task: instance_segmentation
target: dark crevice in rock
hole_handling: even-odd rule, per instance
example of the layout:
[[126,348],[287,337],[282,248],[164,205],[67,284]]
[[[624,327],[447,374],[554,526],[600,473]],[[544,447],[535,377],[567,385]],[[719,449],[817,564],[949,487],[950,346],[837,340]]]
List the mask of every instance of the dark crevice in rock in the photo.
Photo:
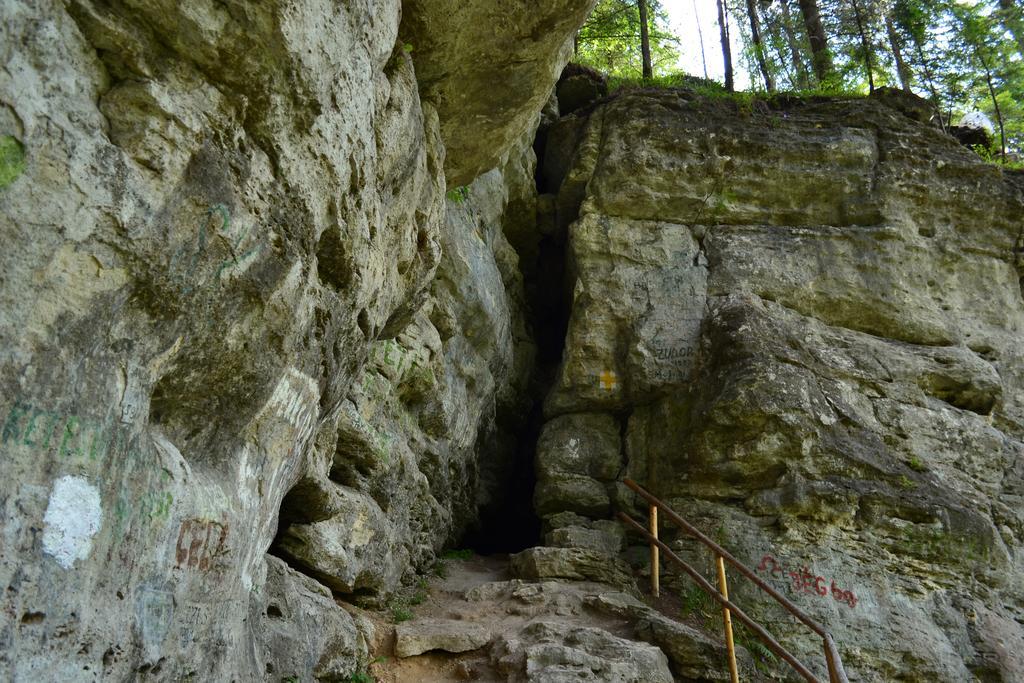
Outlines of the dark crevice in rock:
[[[288,567],[297,572],[306,576],[324,586],[334,594],[338,591],[327,582],[323,574],[297,560],[288,553],[282,549],[281,544],[282,539],[289,525],[280,525],[276,536],[266,552],[269,555],[277,558],[284,562]],[[268,607],[268,616],[273,616],[270,610]]]
[[628,434],[629,420],[632,414],[633,410],[626,410],[616,415],[619,425],[620,433],[619,444],[621,465],[616,477],[616,481],[621,481],[626,475],[629,469],[628,442]]
[[[547,229],[543,226],[554,226],[553,205],[541,197],[538,206],[538,230],[531,243],[511,241],[519,254],[525,293],[528,321],[537,349],[528,389],[530,405],[525,422],[517,429],[505,432],[519,434],[511,469],[507,472],[501,504],[481,508],[478,523],[460,539],[459,546],[470,548],[481,554],[512,553],[540,544],[541,524],[534,509],[533,497],[537,479],[535,469],[536,448],[545,420],[543,402],[557,377],[565,345],[571,311],[572,284],[568,273],[568,227]],[[548,126],[542,125],[538,130],[534,145],[537,161],[536,182],[541,193],[545,187],[543,168]]]
[[514,553],[539,544],[542,526],[533,509],[533,496],[536,480],[533,464],[535,448],[543,421],[540,403],[536,402],[525,424],[518,429],[518,440],[509,466],[504,473],[501,489],[495,492],[493,501],[479,509],[477,523],[470,527],[456,543],[457,548],[468,548],[481,555]]
[[[323,578],[318,572],[302,563],[288,553],[282,546],[282,541],[292,524],[312,523],[329,517],[332,511],[328,502],[323,500],[322,491],[318,491],[316,486],[311,485],[309,479],[302,479],[285,494],[278,515],[278,523],[277,532],[265,553],[281,560],[293,570],[310,578],[334,592],[333,588]],[[267,617],[281,617],[280,608],[270,604],[267,609]]]
[[318,277],[324,284],[338,291],[343,291],[349,287],[353,277],[353,269],[346,252],[346,248],[339,230],[332,227],[325,230],[319,241],[316,249]]

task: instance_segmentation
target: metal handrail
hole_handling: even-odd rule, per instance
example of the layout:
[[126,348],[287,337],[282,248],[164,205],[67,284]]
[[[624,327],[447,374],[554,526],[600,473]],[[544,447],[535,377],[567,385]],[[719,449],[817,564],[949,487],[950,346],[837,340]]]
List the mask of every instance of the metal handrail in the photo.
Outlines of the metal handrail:
[[[730,564],[762,590],[770,595],[795,617],[822,638],[830,683],[849,683],[833,638],[822,626],[759,577],[750,569],[731,554],[687,522],[670,508],[632,480],[627,478],[624,483],[648,502],[655,509],[660,509],[673,522]],[[681,567],[697,584],[726,610],[732,613],[763,641],[770,650],[789,664],[810,683],[822,683],[817,678],[763,628],[717,590],[696,570],[676,555],[668,546],[629,515],[619,511],[618,517],[647,538],[651,545],[660,549],[670,559]]]

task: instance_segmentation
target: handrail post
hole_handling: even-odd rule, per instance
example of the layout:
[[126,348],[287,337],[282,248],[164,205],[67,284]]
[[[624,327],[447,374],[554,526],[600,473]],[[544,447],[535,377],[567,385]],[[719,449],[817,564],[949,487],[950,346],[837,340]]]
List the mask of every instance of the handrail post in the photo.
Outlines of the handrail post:
[[[652,596],[656,598],[660,596],[660,575],[659,548],[655,542],[650,543],[651,551],[651,586]],[[650,507],[650,532],[656,542],[658,538],[658,507],[652,504]]]
[[[639,522],[623,512],[618,513],[619,518],[647,539],[651,545],[652,569],[652,594],[658,595],[658,548],[664,551],[666,558],[678,565],[708,594],[718,601],[724,611],[727,645],[732,647],[731,614],[735,616],[778,656],[789,664],[809,683],[820,683],[819,679],[788,652],[762,627],[751,619],[742,609],[729,600],[723,564],[727,561],[742,575],[775,600],[787,611],[823,639],[830,683],[849,683],[838,649],[830,633],[730,553],[712,540],[631,479],[625,478],[622,482],[650,504],[650,528],[646,528]],[[716,590],[702,575],[681,559],[657,537],[658,509],[663,511],[668,520],[709,548],[715,555],[718,567],[720,588]],[[733,645],[730,659],[732,683],[738,683],[738,675],[735,668]]]
[[733,615],[757,636],[774,654],[787,663],[809,683],[822,683],[819,679],[778,643],[765,629],[743,612],[742,608],[723,598],[719,591],[691,566],[681,559],[663,541],[654,539],[647,528],[627,514],[619,511],[617,517],[650,542],[657,544],[666,557],[684,570],[697,585],[723,607],[728,607]]
[[826,632],[823,627],[807,615],[789,600],[759,577],[749,568],[738,560],[727,551],[698,530],[631,479],[627,478],[622,482],[642,497],[650,504],[660,506],[668,519],[716,553],[720,555],[739,572],[782,605],[788,611],[813,631],[820,637],[824,637]]
[[[736,659],[731,616],[730,611],[728,607],[723,607],[724,624],[725,636],[727,651],[730,674],[732,683],[739,683],[738,671]],[[727,602],[729,599],[728,590],[724,559],[721,555],[716,555],[719,589],[722,596]]]
[[830,683],[849,683],[848,679],[842,664],[835,642],[830,633],[826,633],[823,639],[824,643],[825,655],[829,676]]

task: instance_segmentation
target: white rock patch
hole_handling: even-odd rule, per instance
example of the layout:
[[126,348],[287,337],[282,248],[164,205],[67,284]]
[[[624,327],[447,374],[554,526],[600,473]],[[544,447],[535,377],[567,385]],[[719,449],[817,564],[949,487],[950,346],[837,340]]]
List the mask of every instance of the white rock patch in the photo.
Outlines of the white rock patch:
[[74,476],[63,476],[54,483],[44,518],[43,550],[53,556],[60,565],[66,569],[71,568],[76,560],[85,559],[91,550],[91,540],[101,527],[101,514],[100,496],[97,488],[83,478]]

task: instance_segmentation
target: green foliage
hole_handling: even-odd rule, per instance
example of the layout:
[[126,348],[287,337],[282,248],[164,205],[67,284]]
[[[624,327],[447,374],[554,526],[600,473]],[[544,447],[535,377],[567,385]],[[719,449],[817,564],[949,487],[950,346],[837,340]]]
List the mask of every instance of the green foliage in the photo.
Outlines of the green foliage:
[[976,108],[986,114],[996,125],[995,137],[999,148],[1020,149],[1023,143],[1024,119],[1024,66],[1018,46],[1009,38],[998,16],[987,9],[982,1],[971,6],[951,1],[946,11],[946,23],[949,29],[945,36],[951,45],[942,66],[942,78],[945,88],[956,101],[961,114]]
[[668,71],[661,73],[656,73],[653,78],[645,81],[638,74],[616,75],[610,75],[608,79],[609,93],[636,88],[684,88],[696,91],[706,90],[712,92],[727,94],[725,87],[715,81],[697,77],[678,71]]
[[[978,110],[995,122],[998,156],[987,159],[1013,169],[1024,165],[1019,155],[1024,151],[1024,10],[1017,1],[997,0],[812,0],[819,10],[833,68],[819,81],[813,73],[811,52],[799,2],[781,2],[727,3],[731,29],[746,45],[737,56],[759,88],[761,83],[756,57],[760,54],[778,87],[802,96],[844,96],[868,94],[870,80],[877,87],[907,87],[935,104],[935,123],[956,124],[967,113]],[[719,98],[723,86],[677,72],[678,42],[668,29],[668,18],[660,2],[651,0],[650,32],[654,78],[641,80],[640,27],[637,0],[600,0],[577,36],[575,61],[608,73],[610,91],[636,87],[685,87],[709,98]],[[720,60],[713,17],[701,17],[704,28],[704,53],[709,62]],[[753,48],[750,11],[757,19],[764,48],[760,53]],[[756,102],[737,100],[741,108]]]
[[361,663],[355,672],[352,673],[346,681],[346,683],[377,683],[376,677],[368,671],[370,666],[387,661],[387,656],[381,656],[375,658],[368,663]]
[[779,662],[778,657],[741,622],[733,621],[734,639],[736,644],[744,648],[751,654],[756,668],[763,673],[769,673]]
[[1024,158],[1017,159],[1004,157],[999,150],[979,145],[974,145],[970,148],[981,157],[985,162],[1010,170],[1024,170]]
[[903,489],[908,490],[915,488],[917,486],[905,475],[901,475],[897,482],[898,486]]
[[923,463],[918,456],[915,455],[910,458],[907,463],[909,467],[915,471],[919,472],[923,472],[927,470],[927,467]]
[[404,52],[408,53],[412,53],[414,50],[414,46],[410,43],[405,43],[402,48]]
[[713,609],[714,601],[705,591],[698,586],[693,585],[680,595],[681,601],[681,615],[684,619],[691,616],[701,616],[706,618],[710,617]]
[[415,615],[406,605],[401,604],[391,606],[391,615],[393,623],[401,623],[412,619]]
[[412,619],[415,615],[411,608],[423,604],[429,596],[429,583],[425,577],[420,577],[415,586],[406,589],[394,595],[389,602],[387,606],[393,622],[398,623]]
[[608,78],[609,93],[640,88],[682,89],[708,100],[735,103],[742,112],[751,113],[760,101],[770,108],[778,100],[791,100],[795,98],[819,98],[823,97],[842,98],[862,98],[866,93],[847,90],[835,85],[832,89],[812,88],[774,93],[769,95],[760,92],[742,91],[730,92],[719,82],[694,76],[678,71],[655,76],[647,82],[638,77],[612,76]]
[[[724,614],[718,603],[700,587],[693,585],[680,594],[681,602],[681,618],[698,618],[704,630],[715,633],[720,638],[724,624]],[[757,669],[767,674],[778,662],[777,656],[740,622],[733,619],[732,623],[735,643],[745,648],[752,656]]]
[[450,549],[442,553],[442,558],[446,559],[465,560],[471,559],[473,556],[473,551],[469,549]]
[[9,135],[0,136],[0,189],[5,188],[24,172],[26,165],[24,149],[17,139]]
[[469,191],[468,187],[462,186],[449,190],[446,194],[447,199],[457,204],[462,204],[469,198]]
[[438,560],[434,565],[432,569],[432,573],[436,576],[443,579],[448,577],[448,573],[447,566],[443,560]]
[[[623,77],[639,77],[642,72],[642,58],[640,46],[640,26],[639,9],[636,0],[599,0],[587,21],[580,29],[577,39],[577,51],[573,61],[598,69],[612,76]],[[677,47],[679,40],[668,29],[668,16],[657,0],[648,0],[650,24],[649,31],[653,72],[656,76],[665,74],[676,65],[679,56]]]

